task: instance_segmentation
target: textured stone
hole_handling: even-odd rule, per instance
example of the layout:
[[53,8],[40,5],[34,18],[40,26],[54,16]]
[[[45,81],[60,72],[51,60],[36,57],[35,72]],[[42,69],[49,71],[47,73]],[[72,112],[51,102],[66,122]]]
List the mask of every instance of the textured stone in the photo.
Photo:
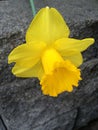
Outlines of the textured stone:
[[6,127],[1,117],[0,118],[0,130],[6,130]]
[[[7,130],[66,130],[71,130],[76,129],[85,125],[90,121],[94,119],[98,118],[98,43],[97,45],[98,37],[98,5],[96,0],[89,0],[89,2],[84,0],[61,0],[63,1],[57,0],[35,0],[35,4],[38,10],[42,7],[46,6],[46,5],[55,7],[61,12],[65,19],[71,30],[71,37],[73,37],[81,39],[87,37],[94,37],[96,41],[94,45],[92,46],[85,52],[82,54],[85,56],[84,63],[81,67],[82,75],[83,79],[80,83],[79,87],[74,89],[73,93],[66,93],[68,92],[63,93],[56,98],[53,98],[48,96],[44,96],[41,91],[39,84],[39,81],[35,78],[27,79],[17,78],[11,74],[11,69],[12,65],[7,65],[7,57],[10,51],[16,46],[26,41],[24,37],[26,30],[33,16],[32,15],[30,6],[29,1],[25,0],[19,0],[15,1],[11,0],[8,1],[0,1],[0,60],[0,113],[1,115]],[[0,124],[0,130],[2,130],[2,125]]]
[[78,130],[98,130],[98,120],[95,120],[91,122],[88,124],[88,126],[83,127]]

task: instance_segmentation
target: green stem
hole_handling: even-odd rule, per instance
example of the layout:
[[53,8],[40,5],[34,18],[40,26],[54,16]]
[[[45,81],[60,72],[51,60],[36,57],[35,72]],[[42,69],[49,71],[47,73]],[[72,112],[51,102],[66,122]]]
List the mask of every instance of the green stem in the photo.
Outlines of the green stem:
[[30,2],[32,10],[33,16],[35,16],[36,12],[35,5],[34,4],[34,0],[30,0]]

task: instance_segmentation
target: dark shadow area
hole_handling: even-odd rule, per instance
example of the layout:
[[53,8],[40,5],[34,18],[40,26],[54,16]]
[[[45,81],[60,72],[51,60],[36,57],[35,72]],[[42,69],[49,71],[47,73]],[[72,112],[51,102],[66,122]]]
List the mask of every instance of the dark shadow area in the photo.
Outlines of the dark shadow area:
[[98,119],[96,120],[95,120],[91,122],[88,123],[88,125],[77,130],[98,130]]

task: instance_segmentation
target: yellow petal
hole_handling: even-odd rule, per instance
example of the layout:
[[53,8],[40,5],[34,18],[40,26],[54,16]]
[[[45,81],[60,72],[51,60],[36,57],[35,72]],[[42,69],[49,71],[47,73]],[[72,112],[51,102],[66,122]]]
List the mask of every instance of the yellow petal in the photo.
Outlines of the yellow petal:
[[41,61],[37,62],[34,66],[28,66],[30,67],[26,66],[22,65],[24,64],[16,63],[12,70],[12,73],[18,77],[27,77],[25,78],[30,77],[38,77],[40,80],[41,78],[42,77],[44,72],[42,66]]
[[65,52],[68,50],[76,50],[81,52],[85,50],[91,45],[94,43],[94,39],[92,38],[86,38],[82,40],[79,40],[71,38],[63,38],[58,40],[54,43],[54,47],[60,52],[64,51],[62,52],[66,51]]
[[[14,49],[12,51],[9,55],[8,58],[8,63],[20,61],[19,60],[21,61],[22,60],[28,60],[28,58],[32,59],[32,62],[36,59],[40,57],[41,54],[46,46],[46,44],[45,43],[36,41],[36,42],[31,43],[33,44],[26,44],[20,45]],[[30,62],[29,64],[31,64]]]
[[54,8],[45,7],[47,8],[42,8],[37,14],[31,23],[27,31],[26,36],[26,41],[27,43],[31,43],[33,41],[39,39],[37,40],[43,41],[49,43],[51,43],[60,38],[64,37],[68,37],[69,35],[69,29],[60,13]]
[[[69,55],[67,57],[65,53],[65,57],[63,54],[63,59],[65,60],[69,60],[70,61],[77,67],[78,67],[83,63],[83,59],[81,53],[77,51],[73,51],[72,50],[73,54],[69,52]],[[71,54],[73,55],[70,55]]]
[[23,58],[21,59],[16,61],[16,65],[17,64],[22,67],[26,67],[27,68],[32,67],[41,59],[39,57],[35,58],[29,57],[25,57],[27,58]]
[[81,40],[79,40],[71,38],[64,38],[57,40],[53,45],[53,46],[57,51],[58,49],[58,51],[65,60],[67,59],[71,61],[74,65],[78,67],[79,66],[82,64],[83,60],[82,56],[80,52],[84,51],[86,49],[92,44],[94,43],[94,39],[92,38],[88,38]]
[[78,86],[79,79],[80,81],[81,79],[80,74],[80,70],[75,67],[69,60],[64,61],[63,59],[58,52],[54,49],[47,49],[43,54],[41,60],[42,58],[42,64],[45,72],[42,78],[41,77],[41,81],[40,83],[42,86],[42,90],[45,95],[47,95],[54,96],[54,97],[61,93],[65,91],[71,92],[73,90],[73,86]]

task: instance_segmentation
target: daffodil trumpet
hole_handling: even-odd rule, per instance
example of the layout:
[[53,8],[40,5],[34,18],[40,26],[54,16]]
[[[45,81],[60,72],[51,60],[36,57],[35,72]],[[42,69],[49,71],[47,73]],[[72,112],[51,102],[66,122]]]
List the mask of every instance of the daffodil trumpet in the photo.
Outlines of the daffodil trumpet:
[[45,7],[47,8],[42,8],[35,16],[28,29],[26,33],[26,43],[20,45],[14,49],[12,51],[9,55],[8,58],[8,63],[16,62],[12,70],[12,73],[18,77],[37,77],[39,78],[41,87],[43,94],[55,97],[59,94],[66,91],[71,92],[72,92],[74,86],[77,87],[79,82],[81,79],[81,73],[79,68],[78,67],[82,64],[83,60],[81,52],[85,50],[91,45],[95,42],[93,38],[87,38],[80,40],[72,38],[69,38],[70,32],[70,31],[66,23],[60,13],[54,8],[53,8]]

